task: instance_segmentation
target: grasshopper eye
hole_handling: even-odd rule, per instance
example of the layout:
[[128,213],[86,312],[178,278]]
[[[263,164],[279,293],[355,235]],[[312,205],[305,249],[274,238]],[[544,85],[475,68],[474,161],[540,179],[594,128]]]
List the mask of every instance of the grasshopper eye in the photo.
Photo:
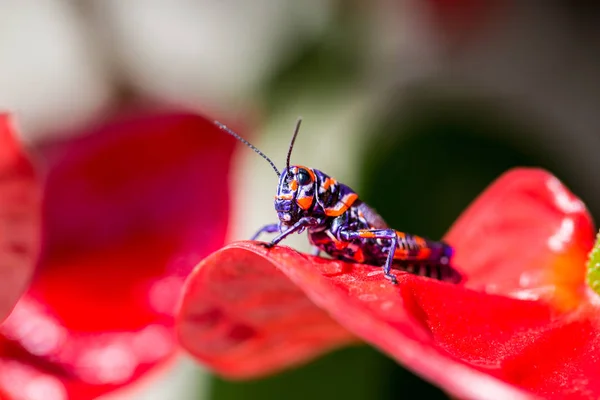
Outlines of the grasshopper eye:
[[301,185],[305,185],[311,182],[311,178],[309,174],[304,170],[300,170],[297,174],[297,179],[299,184]]

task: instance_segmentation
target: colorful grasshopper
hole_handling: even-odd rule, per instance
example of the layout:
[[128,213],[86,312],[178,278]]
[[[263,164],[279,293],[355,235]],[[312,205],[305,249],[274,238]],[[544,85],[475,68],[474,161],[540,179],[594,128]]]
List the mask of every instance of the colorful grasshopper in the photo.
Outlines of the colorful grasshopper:
[[298,165],[290,166],[290,157],[301,123],[299,118],[292,138],[287,156],[286,168],[280,173],[274,163],[263,153],[247,141],[219,122],[215,120],[217,126],[251,148],[269,163],[278,175],[279,182],[274,205],[279,219],[278,223],[266,225],[250,239],[255,240],[263,233],[279,233],[266,247],[271,247],[293,233],[300,233],[307,229],[310,243],[315,247],[315,255],[319,255],[321,251],[336,259],[379,266],[383,266],[384,276],[397,285],[397,279],[390,269],[395,268],[441,280],[456,282],[459,277],[450,265],[453,249],[449,245],[391,229],[375,211],[359,199],[357,194],[350,188],[318,170]]

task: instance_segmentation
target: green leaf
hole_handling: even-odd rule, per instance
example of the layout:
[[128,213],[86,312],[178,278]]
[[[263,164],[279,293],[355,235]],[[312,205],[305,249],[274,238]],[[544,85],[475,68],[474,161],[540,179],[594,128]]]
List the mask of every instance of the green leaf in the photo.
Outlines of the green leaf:
[[598,294],[600,294],[600,231],[597,236],[596,242],[590,254],[587,269],[587,277],[586,277],[588,285]]

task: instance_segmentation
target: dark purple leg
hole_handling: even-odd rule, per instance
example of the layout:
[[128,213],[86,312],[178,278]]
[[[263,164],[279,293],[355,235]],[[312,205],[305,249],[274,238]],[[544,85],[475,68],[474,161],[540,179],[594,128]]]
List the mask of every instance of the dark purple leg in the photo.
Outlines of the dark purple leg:
[[279,225],[276,223],[272,224],[269,224],[264,226],[251,237],[250,240],[257,240],[258,237],[263,233],[271,233],[278,232],[279,230]]
[[282,232],[273,239],[268,245],[269,248],[275,245],[291,234],[301,230],[308,226],[312,226],[316,225],[321,222],[315,218],[311,217],[303,217],[288,229],[286,231]]
[[363,239],[367,238],[380,239],[386,239],[390,240],[390,245],[386,261],[383,266],[384,276],[394,284],[398,283],[395,275],[391,273],[391,268],[393,263],[394,255],[398,245],[398,237],[395,230],[391,229],[372,229],[356,231],[348,230],[343,228],[339,231],[338,235],[341,240],[348,241],[356,239]]

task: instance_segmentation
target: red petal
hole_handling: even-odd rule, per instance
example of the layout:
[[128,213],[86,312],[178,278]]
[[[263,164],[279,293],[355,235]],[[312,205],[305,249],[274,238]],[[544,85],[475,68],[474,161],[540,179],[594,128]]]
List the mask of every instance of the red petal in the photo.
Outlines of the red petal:
[[[179,317],[178,326],[180,341],[190,352],[212,368],[227,376],[245,378],[265,374],[277,369],[304,362],[329,349],[347,344],[355,339],[323,310],[314,306],[302,290],[305,285],[296,286],[275,268],[280,266],[265,257],[261,247],[244,243],[226,247],[207,258],[196,268],[188,280]],[[309,259],[287,248],[278,248],[276,254],[281,254],[283,259],[289,256],[292,265],[299,260],[302,265],[310,265]],[[313,261],[327,268],[330,264],[318,258]],[[323,279],[314,269],[314,279]]]
[[528,298],[553,297],[562,308],[567,309],[577,305],[585,294],[585,262],[594,242],[595,228],[592,220],[584,204],[558,181],[554,176],[542,170],[532,169],[516,169],[503,175],[472,204],[453,226],[445,238],[456,249],[455,264],[468,277],[467,286],[476,290]]
[[[351,341],[352,337],[338,323],[388,352],[397,359],[461,398],[489,398],[490,391],[498,398],[520,398],[521,394],[507,385],[455,360],[442,348],[437,346],[426,312],[432,315],[440,310],[458,312],[458,308],[471,301],[485,306],[485,312],[473,312],[472,319],[488,318],[492,314],[502,315],[520,308],[522,317],[514,326],[509,320],[501,324],[508,337],[511,330],[522,328],[524,324],[536,327],[549,319],[549,309],[535,303],[480,294],[461,287],[399,273],[400,287],[392,286],[381,274],[381,268],[333,261],[301,254],[285,246],[277,247],[269,251],[254,242],[242,242],[229,245],[205,259],[188,278],[179,316],[178,327],[180,344],[200,361],[227,377],[246,378],[258,376],[308,360],[318,354]],[[436,303],[430,311],[421,307],[421,296]],[[465,385],[475,379],[479,380],[481,385]],[[492,307],[499,309],[494,314]]]
[[[341,326],[387,352],[400,362],[461,399],[530,399],[538,395],[548,398],[596,398],[600,396],[600,384],[594,379],[600,371],[600,362],[594,351],[600,337],[598,313],[582,307],[567,314],[546,302],[526,300],[488,293],[399,272],[399,286],[394,286],[383,278],[381,268],[307,256],[283,246],[268,250],[254,242],[241,242],[229,245],[205,259],[188,278],[178,320],[179,340],[196,358],[225,376],[246,378],[262,375],[297,363],[352,340]],[[471,262],[485,262],[499,278],[504,277],[489,260],[494,260],[514,275],[522,257],[521,268],[543,268],[532,261],[549,262],[552,271],[565,267],[565,261],[573,270],[585,269],[578,256],[587,243],[586,234],[593,240],[590,220],[582,204],[546,173],[536,170],[518,170],[505,176],[490,188],[459,221],[449,237],[457,247],[457,257],[463,270],[475,273],[470,285],[484,287],[484,272]],[[522,243],[531,243],[533,251],[512,256],[511,235],[516,235]],[[518,279],[500,279],[500,294],[523,289]],[[559,239],[564,252],[555,251],[543,259],[542,243]],[[563,221],[558,216],[573,218],[575,233],[567,235],[559,229]],[[494,222],[478,230],[473,221]],[[485,257],[485,246],[490,246],[491,259]],[[495,244],[495,239],[505,244],[504,250]],[[473,247],[466,241],[469,237],[475,242]],[[557,284],[554,280],[540,283]],[[465,249],[477,249],[468,254]],[[545,223],[548,218],[556,224]]]
[[0,113],[0,294],[0,321],[4,320],[15,304],[29,282],[34,270],[40,248],[41,226],[41,203],[40,188],[30,161],[24,153],[16,137],[9,115]]
[[[3,332],[6,337],[0,351],[0,376],[40,376],[56,391],[78,399],[93,398],[106,391],[132,381],[174,353],[173,312],[183,280],[196,262],[223,243],[227,226],[228,204],[227,178],[229,161],[235,142],[221,132],[209,120],[189,114],[153,114],[126,118],[100,127],[79,139],[43,149],[49,171],[45,191],[44,215],[46,227],[45,253],[38,276],[26,298],[22,300],[6,323]],[[1,388],[17,397],[41,378],[23,380],[29,384],[15,385],[0,380]]]

